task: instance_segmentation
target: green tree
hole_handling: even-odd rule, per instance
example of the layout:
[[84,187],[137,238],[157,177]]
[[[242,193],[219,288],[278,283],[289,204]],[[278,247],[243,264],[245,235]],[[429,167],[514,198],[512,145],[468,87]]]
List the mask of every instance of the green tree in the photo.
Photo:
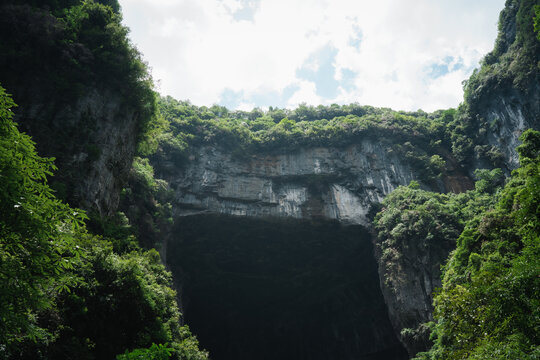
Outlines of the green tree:
[[9,353],[18,343],[27,339],[35,339],[46,336],[46,331],[36,325],[36,312],[49,308],[53,305],[51,293],[64,290],[69,291],[70,287],[77,283],[77,278],[69,271],[80,254],[75,242],[75,237],[78,232],[83,230],[84,213],[79,210],[73,209],[55,198],[53,192],[47,183],[47,177],[52,175],[54,168],[53,159],[39,157],[35,151],[34,144],[27,135],[20,133],[12,119],[12,108],[16,107],[9,95],[0,86],[0,289],[0,352],[5,351]]
[[126,353],[121,355],[116,356],[117,360],[168,360],[172,353],[173,349],[167,347],[167,343],[166,345],[160,344],[156,345],[154,342],[151,347],[144,349],[136,349],[130,352],[126,351]]
[[418,359],[452,360],[456,359],[537,359],[540,354],[540,279],[537,274],[540,267],[540,152],[540,133],[529,129],[521,137],[523,143],[519,148],[521,167],[512,173],[512,177],[501,192],[496,206],[469,220],[457,241],[457,246],[445,267],[442,290],[434,297],[434,317],[436,321],[433,334],[436,343],[429,353],[419,355]]
[[504,184],[504,175],[501,169],[495,169],[491,170],[483,169],[477,169],[474,173],[477,180],[475,184],[476,190],[480,192],[487,192],[491,193],[495,191],[496,188]]
[[540,5],[536,5],[535,8],[535,16],[534,25],[534,29],[537,34],[537,38],[540,42]]

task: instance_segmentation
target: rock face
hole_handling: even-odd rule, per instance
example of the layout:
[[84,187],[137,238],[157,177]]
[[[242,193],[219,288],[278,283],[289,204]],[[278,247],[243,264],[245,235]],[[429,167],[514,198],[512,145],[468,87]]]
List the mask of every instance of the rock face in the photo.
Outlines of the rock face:
[[[286,226],[286,219],[315,222],[336,221],[342,226],[358,225],[371,230],[372,218],[384,197],[400,185],[407,185],[413,180],[419,181],[425,189],[435,191],[464,191],[472,187],[472,180],[454,171],[445,178],[429,185],[421,182],[413,166],[393,151],[391,142],[386,139],[365,139],[358,143],[344,148],[307,148],[291,154],[275,155],[254,155],[248,158],[237,158],[216,147],[204,147],[192,152],[189,162],[184,167],[176,167],[172,164],[160,164],[167,168],[167,180],[175,192],[173,209],[178,222],[195,221],[202,216],[221,215],[230,220],[231,216],[244,219],[275,219],[277,226]],[[431,320],[432,305],[431,292],[435,287],[440,286],[440,267],[450,251],[450,247],[441,254],[414,254],[401,276],[402,286],[398,286],[399,293],[392,292],[384,283],[384,261],[372,251],[365,253],[370,258],[357,258],[359,262],[379,262],[378,279],[395,336],[402,342],[410,353],[427,349],[426,332],[413,341],[401,335],[401,328],[417,328],[422,323]],[[174,268],[176,260],[168,252],[167,256],[169,265]],[[189,315],[189,305],[185,311],[192,324],[197,324],[197,319]],[[172,239],[169,248],[178,247]],[[370,241],[366,238],[357,241]],[[354,313],[352,306],[348,311]]]
[[126,179],[136,147],[137,121],[137,114],[122,102],[118,95],[106,90],[99,90],[94,88],[78,98],[74,103],[58,106],[54,103],[27,103],[16,110],[16,120],[26,132],[30,133],[36,142],[40,155],[55,157],[55,163],[59,170],[52,180],[53,186],[74,205],[106,215],[115,210],[118,204],[122,181]]
[[[410,164],[393,152],[389,142],[366,139],[359,143],[342,149],[332,148],[313,148],[303,149],[295,153],[280,155],[256,155],[247,159],[238,159],[216,148],[208,147],[198,149],[183,169],[178,169],[167,178],[175,192],[175,211],[177,216],[191,215],[204,212],[261,218],[274,217],[314,220],[318,219],[337,220],[342,224],[370,226],[369,214],[375,204],[380,203],[384,197],[398,186],[407,185],[413,180],[419,180]],[[467,178],[458,176],[453,183],[454,190],[464,190],[470,185]],[[430,186],[423,184],[426,189],[445,191],[448,187],[442,182]]]
[[[537,38],[538,34],[533,31],[533,20],[535,16],[534,1],[516,0],[508,0],[500,16],[499,32],[494,51],[487,55],[478,74],[471,77],[473,86],[470,90],[466,101],[472,112],[473,117],[471,121],[477,124],[482,123],[477,141],[486,144],[498,150],[502,158],[497,165],[512,170],[520,166],[516,148],[520,143],[519,138],[523,131],[530,128],[540,130],[540,68],[537,63],[540,58],[540,42]],[[472,167],[487,167],[481,163]]]
[[514,88],[503,90],[493,93],[482,107],[481,116],[486,119],[489,126],[487,137],[488,144],[498,148],[501,153],[504,157],[504,164],[511,170],[516,169],[519,165],[519,159],[516,147],[522,143],[518,139],[524,131],[529,128],[540,129],[540,76],[536,76],[535,80],[526,92]]
[[[116,210],[122,182],[126,181],[136,147],[137,136],[150,118],[154,103],[153,95],[141,61],[119,27],[119,18],[107,12],[84,13],[91,10],[80,9],[81,21],[73,28],[67,20],[76,2],[41,1],[37,2],[3,1],[0,6],[0,31],[2,38],[0,45],[0,86],[4,87],[18,106],[14,111],[20,129],[32,136],[40,156],[54,157],[58,169],[49,180],[58,197],[69,202],[73,206],[95,211],[101,215],[108,215]],[[90,20],[96,15],[101,20]]]
[[430,329],[424,324],[433,320],[433,299],[432,295],[434,290],[442,286],[441,277],[441,265],[445,264],[449,254],[455,247],[456,237],[434,247],[427,248],[412,241],[402,248],[396,259],[387,259],[381,252],[380,248],[376,247],[375,251],[379,269],[378,273],[380,279],[381,289],[388,311],[390,320],[397,336],[412,357],[419,352],[428,350],[431,345],[429,340]]

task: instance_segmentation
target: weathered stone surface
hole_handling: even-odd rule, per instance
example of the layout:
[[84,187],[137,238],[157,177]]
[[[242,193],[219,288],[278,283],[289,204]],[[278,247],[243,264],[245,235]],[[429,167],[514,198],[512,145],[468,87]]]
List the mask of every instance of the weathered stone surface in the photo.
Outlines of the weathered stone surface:
[[[343,148],[307,148],[291,154],[275,155],[256,155],[242,160],[213,147],[199,148],[186,166],[179,168],[167,179],[175,191],[175,210],[177,217],[204,212],[251,217],[282,217],[302,219],[318,219],[337,220],[341,223],[370,226],[368,215],[374,204],[381,202],[384,197],[398,186],[407,185],[413,180],[419,180],[410,164],[391,150],[391,144],[385,141],[365,139],[359,143]],[[442,181],[434,187],[423,184],[425,188],[435,190],[446,190]],[[465,188],[468,179],[462,178]]]
[[137,115],[132,108],[126,106],[120,95],[107,90],[91,89],[74,102],[57,106],[57,104],[39,102],[27,103],[16,111],[16,119],[25,131],[31,134],[41,155],[55,157],[55,164],[60,168],[51,182],[60,181],[67,185],[67,199],[74,205],[89,210],[94,210],[105,216],[117,210],[120,191],[129,171],[136,147],[137,127]]
[[501,91],[494,94],[489,98],[488,103],[482,107],[484,110],[481,115],[485,118],[490,126],[487,136],[488,143],[493,146],[499,149],[504,158],[504,162],[509,170],[516,169],[519,165],[519,157],[516,149],[522,142],[518,139],[524,131],[530,128],[536,129],[540,129],[540,77],[536,81],[526,93],[517,89],[510,89],[505,92]]
[[[451,158],[447,159],[447,176],[431,184],[422,183],[417,171],[406,159],[395,152],[390,139],[363,139],[362,141],[344,148],[305,148],[293,153],[277,155],[258,154],[243,158],[238,158],[217,147],[203,147],[192,151],[189,162],[180,168],[169,164],[159,164],[166,170],[166,178],[175,192],[174,212],[176,217],[215,214],[231,215],[246,218],[294,219],[315,221],[334,220],[343,225],[360,225],[368,229],[372,226],[371,217],[384,197],[400,185],[407,185],[413,180],[418,181],[424,189],[436,191],[463,191],[472,188],[472,180],[459,172],[459,168]],[[411,265],[403,269],[402,284],[398,293],[392,293],[383,283],[381,266],[385,266],[378,255],[374,257],[379,262],[379,280],[392,325],[396,335],[411,352],[411,342],[399,334],[404,327],[413,328],[431,319],[431,293],[434,287],[439,286],[440,268],[446,257],[446,253],[424,259],[410,258]]]
[[[396,334],[411,356],[419,352],[428,350],[431,345],[429,340],[430,330],[424,324],[433,320],[432,311],[433,291],[442,286],[441,279],[441,266],[445,263],[450,252],[455,246],[455,238],[435,247],[427,248],[412,242],[402,248],[397,258],[392,261],[386,261],[379,248],[376,247],[376,257],[379,267],[379,275],[381,288],[387,307],[390,319]],[[391,278],[387,278],[389,273]]]

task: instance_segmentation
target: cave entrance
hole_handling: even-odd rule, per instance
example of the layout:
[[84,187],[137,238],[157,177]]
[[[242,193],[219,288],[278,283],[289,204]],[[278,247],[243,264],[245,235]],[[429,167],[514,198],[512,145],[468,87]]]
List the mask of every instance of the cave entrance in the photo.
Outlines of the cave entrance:
[[202,347],[209,350],[213,360],[306,359],[316,360],[371,359],[390,360],[407,359],[406,353],[393,332],[380,289],[376,264],[369,234],[363,227],[341,226],[337,223],[273,220],[261,220],[213,215],[184,217],[176,221],[174,237],[168,245],[167,262],[176,279],[182,284],[182,295],[185,319],[199,339]]

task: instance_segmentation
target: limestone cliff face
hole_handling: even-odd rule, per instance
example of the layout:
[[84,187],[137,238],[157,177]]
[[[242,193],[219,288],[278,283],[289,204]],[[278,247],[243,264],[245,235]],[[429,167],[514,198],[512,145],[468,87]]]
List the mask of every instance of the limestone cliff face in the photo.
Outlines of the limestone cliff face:
[[497,147],[504,158],[504,163],[508,169],[513,170],[519,166],[519,159],[516,148],[520,143],[519,138],[524,131],[529,128],[540,129],[540,76],[536,76],[535,80],[526,92],[513,88],[498,91],[494,93],[487,99],[481,108],[479,115],[485,119],[489,125],[489,129],[486,134],[486,138],[489,145]]
[[137,123],[137,115],[130,106],[125,106],[119,95],[107,90],[100,90],[93,88],[73,102],[60,106],[56,103],[40,102],[24,103],[17,109],[16,120],[26,132],[32,135],[41,155],[55,157],[55,163],[59,170],[51,182],[57,187],[61,196],[65,196],[72,204],[89,210],[93,209],[106,216],[116,209],[122,184],[127,177],[136,147]]
[[[235,157],[223,150],[215,147],[204,147],[193,151],[188,163],[180,168],[171,163],[160,165],[166,167],[167,180],[175,192],[173,207],[176,217],[194,216],[204,214],[217,214],[232,215],[244,218],[290,218],[313,221],[322,220],[333,220],[345,225],[360,225],[371,230],[372,216],[385,196],[401,185],[407,185],[413,180],[420,181],[417,170],[403,157],[391,150],[393,145],[389,139],[366,139],[344,148],[306,148],[290,154],[274,155],[257,154],[246,158]],[[400,334],[403,328],[417,328],[420,324],[431,320],[432,304],[431,292],[440,285],[440,268],[453,246],[449,246],[438,253],[419,253],[412,250],[406,254],[407,260],[403,265],[399,283],[389,287],[384,281],[384,269],[386,265],[377,250],[375,256],[378,263],[381,288],[395,334],[411,354],[427,348],[427,331],[413,340]],[[436,191],[464,191],[472,187],[471,180],[455,171],[448,170],[451,174],[429,185],[421,184],[425,189]]]
[[[380,203],[384,197],[398,186],[407,185],[413,180],[419,180],[412,166],[392,150],[389,141],[374,139],[367,139],[342,149],[334,148],[306,148],[290,154],[276,155],[256,155],[243,159],[236,158],[217,148],[204,146],[193,153],[187,165],[182,168],[169,167],[173,171],[167,179],[175,191],[175,210],[177,217],[205,212],[252,217],[275,217],[317,220],[336,220],[343,224],[370,226],[368,215],[375,204]],[[467,188],[469,179],[457,177],[451,185],[446,185],[442,182],[430,186],[423,184],[425,188],[444,191],[449,186]]]
[[375,247],[375,254],[379,267],[379,275],[382,293],[386,303],[391,323],[398,338],[407,350],[411,357],[419,352],[428,350],[431,345],[429,340],[430,330],[425,324],[433,319],[433,291],[442,286],[441,277],[441,265],[445,264],[449,254],[455,247],[455,238],[435,247],[426,248],[419,244],[411,242],[402,248],[396,259],[390,259],[382,254],[380,248]]
[[41,2],[3,1],[0,6],[0,31],[2,39],[0,43],[0,85],[10,93],[18,106],[14,111],[20,129],[32,137],[40,156],[54,157],[58,169],[49,181],[59,197],[75,206],[107,215],[116,210],[121,185],[125,180],[135,152],[137,136],[150,118],[155,107],[154,96],[141,60],[121,29],[120,18],[105,10],[79,9],[81,18],[77,26],[70,25],[71,21],[66,20],[74,10],[66,7],[74,6],[76,2],[45,1]]
[[[523,0],[508,0],[500,16],[498,37],[493,51],[486,55],[481,68],[469,80],[466,89],[465,103],[469,106],[471,114],[470,123],[478,128],[478,138],[474,141],[478,144],[486,144],[497,150],[501,157],[495,165],[511,171],[520,165],[516,148],[520,143],[519,137],[527,128],[540,129],[540,68],[537,63],[540,58],[540,42],[533,30],[534,6],[535,1]],[[490,166],[481,161],[473,164],[473,168]]]

